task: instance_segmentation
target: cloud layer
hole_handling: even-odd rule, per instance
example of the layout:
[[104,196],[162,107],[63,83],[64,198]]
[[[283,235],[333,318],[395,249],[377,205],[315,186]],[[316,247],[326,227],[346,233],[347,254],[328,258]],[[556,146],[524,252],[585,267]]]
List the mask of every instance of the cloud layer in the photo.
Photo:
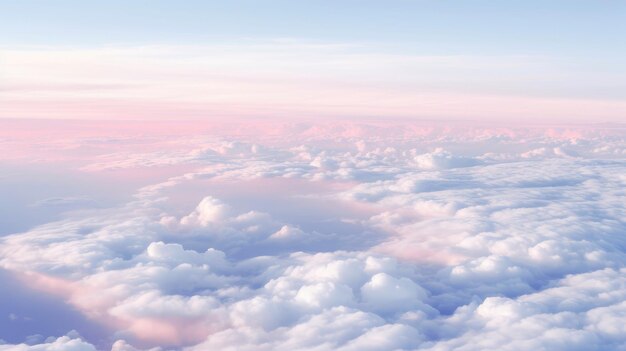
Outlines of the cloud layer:
[[[115,206],[67,212],[58,220],[0,238],[0,266],[30,289],[58,297],[106,331],[107,340],[88,340],[77,325],[71,333],[2,344],[0,350],[133,350],[159,347],[197,350],[623,350],[626,343],[626,264],[625,220],[626,146],[623,128],[468,128],[438,125],[345,123],[329,124],[265,124],[274,133],[246,134],[242,125],[228,133],[200,131],[163,136],[108,139],[75,136],[46,141],[59,158],[53,164],[63,164],[95,177],[150,173],[128,201]],[[67,202],[46,197],[37,204]],[[87,154],[72,153],[78,144]],[[2,162],[24,162],[24,156]],[[27,141],[6,139],[10,145]],[[85,199],[69,195],[60,199]]]

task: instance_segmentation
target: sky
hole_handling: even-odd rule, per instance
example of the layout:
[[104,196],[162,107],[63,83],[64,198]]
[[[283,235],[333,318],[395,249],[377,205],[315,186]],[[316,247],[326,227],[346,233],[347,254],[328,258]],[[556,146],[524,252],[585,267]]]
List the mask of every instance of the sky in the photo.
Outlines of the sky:
[[626,111],[626,78],[626,4],[620,1],[468,1],[227,1],[108,1],[104,2],[60,1],[2,1],[0,8],[0,100],[0,118],[105,119],[219,119],[224,118],[335,119],[402,118],[428,120],[478,120],[522,123],[526,121],[588,123],[621,122]]
[[0,351],[382,351],[393,350],[448,351],[626,351],[626,1],[421,1],[417,0],[219,1],[134,1],[0,0]]

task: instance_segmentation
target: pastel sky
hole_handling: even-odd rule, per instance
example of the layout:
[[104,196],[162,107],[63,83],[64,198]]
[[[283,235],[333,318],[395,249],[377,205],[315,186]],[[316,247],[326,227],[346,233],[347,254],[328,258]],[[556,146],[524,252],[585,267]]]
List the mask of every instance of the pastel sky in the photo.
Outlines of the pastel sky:
[[622,122],[626,111],[626,3],[619,1],[369,1],[100,1],[0,1],[0,104],[0,118],[93,119],[157,119],[308,118],[403,118],[429,120],[474,120],[516,122]]
[[392,350],[443,351],[626,351],[626,1],[579,0],[219,0],[0,0],[0,351],[383,351]]

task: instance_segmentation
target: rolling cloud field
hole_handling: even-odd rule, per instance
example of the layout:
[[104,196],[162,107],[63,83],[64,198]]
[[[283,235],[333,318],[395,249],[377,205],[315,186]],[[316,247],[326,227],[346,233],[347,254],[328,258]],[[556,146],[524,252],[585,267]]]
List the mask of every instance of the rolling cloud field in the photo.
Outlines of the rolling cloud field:
[[401,121],[314,121],[152,122],[40,121],[35,128],[26,120],[3,120],[0,135],[0,188],[3,192],[0,240],[0,285],[12,287],[0,292],[0,350],[359,350],[626,350],[626,126],[622,124],[523,125]]

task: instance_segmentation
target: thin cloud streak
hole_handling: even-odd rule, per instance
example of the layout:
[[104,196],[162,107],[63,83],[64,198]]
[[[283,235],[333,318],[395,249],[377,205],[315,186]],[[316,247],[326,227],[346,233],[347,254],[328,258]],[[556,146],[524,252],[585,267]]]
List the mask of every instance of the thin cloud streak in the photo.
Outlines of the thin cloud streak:
[[576,72],[585,65],[565,65],[556,58],[524,56],[422,56],[404,53],[380,53],[375,45],[306,44],[293,41],[269,41],[235,45],[112,47],[88,48],[33,48],[4,50],[2,55],[6,70],[0,92],[3,101],[0,116],[6,118],[135,119],[204,119],[265,117],[296,118],[332,117],[354,118],[363,117],[461,119],[509,121],[518,119],[540,121],[618,121],[626,111],[626,102],[602,93],[603,87],[614,86],[619,77],[598,74],[592,77]]

